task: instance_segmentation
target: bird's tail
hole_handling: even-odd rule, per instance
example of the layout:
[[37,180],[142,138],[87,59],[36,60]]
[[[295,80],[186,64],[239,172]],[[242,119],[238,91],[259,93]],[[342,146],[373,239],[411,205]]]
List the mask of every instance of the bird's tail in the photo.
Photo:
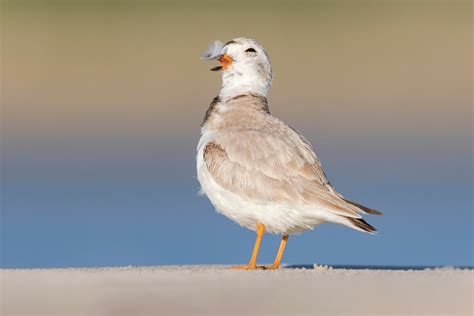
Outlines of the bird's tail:
[[376,215],[383,216],[383,213],[379,211],[372,209],[360,204],[350,200],[346,199],[342,197],[343,200],[348,203],[360,209],[366,213]]
[[343,210],[348,211],[344,214],[334,212],[328,216],[327,221],[336,223],[341,224],[356,230],[372,234],[374,234],[378,231],[357,214],[371,214],[376,215],[383,216],[382,212],[372,209],[355,202],[349,200],[339,195],[339,198],[342,199],[341,203],[345,203]]
[[356,218],[344,217],[349,221],[349,225],[350,227],[360,231],[370,233],[372,234],[377,232],[377,231],[374,227],[367,223],[364,219],[360,218]]

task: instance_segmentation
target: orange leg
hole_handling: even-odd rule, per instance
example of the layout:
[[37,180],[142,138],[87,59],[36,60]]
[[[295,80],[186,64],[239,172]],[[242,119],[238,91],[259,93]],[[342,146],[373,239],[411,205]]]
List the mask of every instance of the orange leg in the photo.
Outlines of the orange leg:
[[231,267],[231,269],[244,270],[255,270],[259,268],[256,264],[257,257],[259,249],[263,234],[265,229],[263,224],[257,224],[256,234],[257,234],[255,243],[252,255],[248,265],[240,266],[235,266]]
[[264,269],[273,270],[278,269],[280,265],[281,260],[286,244],[289,236],[287,235],[286,235],[282,237],[282,238],[278,252],[272,265],[263,267]]

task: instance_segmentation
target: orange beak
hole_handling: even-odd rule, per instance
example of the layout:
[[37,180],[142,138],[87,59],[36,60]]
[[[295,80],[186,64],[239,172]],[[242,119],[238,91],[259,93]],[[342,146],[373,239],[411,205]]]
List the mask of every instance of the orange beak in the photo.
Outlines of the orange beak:
[[226,54],[222,54],[224,55],[220,55],[218,59],[221,65],[224,70],[228,68],[232,63],[233,62],[232,58],[228,55]]
[[220,66],[215,67],[209,70],[214,71],[218,71],[223,69],[225,70],[229,68],[233,61],[231,57],[230,56],[226,54],[223,54],[218,57],[218,60],[220,64]]

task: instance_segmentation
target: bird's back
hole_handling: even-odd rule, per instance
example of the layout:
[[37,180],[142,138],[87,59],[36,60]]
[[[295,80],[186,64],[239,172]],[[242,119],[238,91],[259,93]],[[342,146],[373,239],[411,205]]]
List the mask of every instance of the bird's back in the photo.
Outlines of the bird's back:
[[330,221],[344,223],[349,222],[345,218],[361,219],[359,213],[366,212],[345,200],[335,190],[327,179],[317,157],[308,141],[299,133],[269,113],[266,99],[250,94],[240,96],[224,101],[216,99],[212,103],[203,123],[203,130],[198,157],[198,167],[205,167],[206,177],[200,177],[203,190],[220,209],[233,207],[224,202],[221,194],[215,197],[215,188],[208,188],[206,182],[211,179],[220,189],[256,205],[265,206],[270,209],[275,207],[288,209],[288,213],[295,212],[303,217],[314,216],[318,222]]

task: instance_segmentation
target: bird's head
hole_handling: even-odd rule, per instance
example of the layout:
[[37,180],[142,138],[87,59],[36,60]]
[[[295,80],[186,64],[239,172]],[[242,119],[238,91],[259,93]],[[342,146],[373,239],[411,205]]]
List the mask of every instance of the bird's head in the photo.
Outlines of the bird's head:
[[266,97],[270,88],[272,79],[272,71],[269,57],[261,45],[252,39],[246,38],[236,38],[224,44],[218,40],[212,43],[201,58],[208,60],[219,60],[219,66],[212,68],[211,71],[222,71],[222,88],[219,94],[223,99],[247,93],[251,93]]

